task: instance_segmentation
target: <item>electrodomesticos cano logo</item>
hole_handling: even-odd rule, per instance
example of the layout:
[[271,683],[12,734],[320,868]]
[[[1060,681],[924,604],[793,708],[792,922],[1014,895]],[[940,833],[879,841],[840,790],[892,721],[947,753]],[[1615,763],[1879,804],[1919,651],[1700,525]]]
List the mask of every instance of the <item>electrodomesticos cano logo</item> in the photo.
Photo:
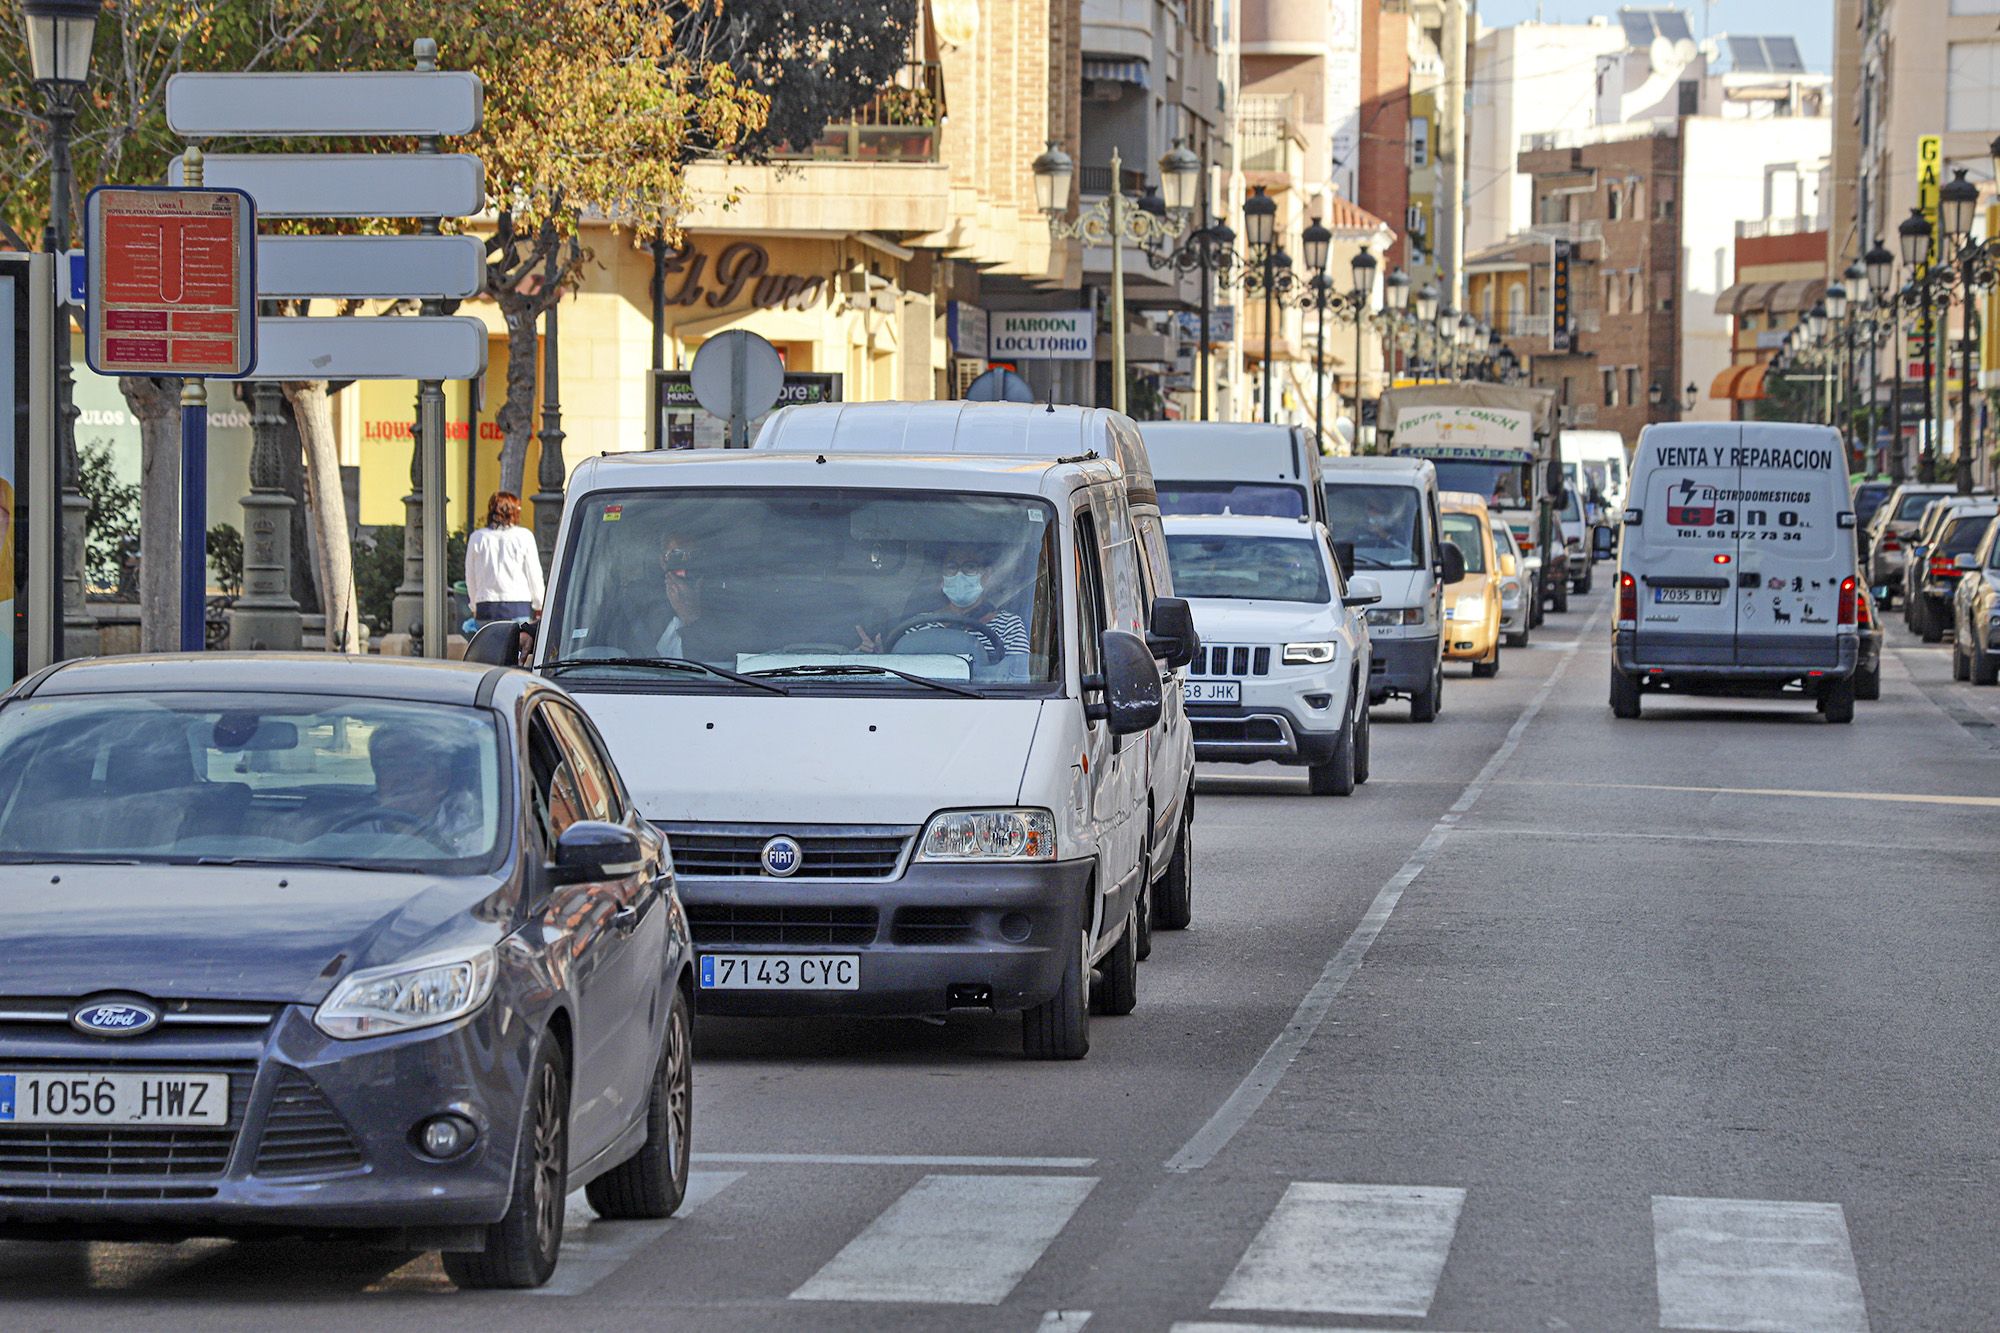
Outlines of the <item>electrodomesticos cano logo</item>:
[[1802,507],[1811,505],[1813,493],[1807,490],[1722,487],[1687,477],[1671,486],[1666,514],[1668,526],[1688,528],[1724,527],[1798,529],[1809,527]]
[[1697,503],[1702,486],[1692,479],[1684,479],[1673,488],[1672,494],[1679,503],[1670,502],[1667,508],[1667,523],[1671,526],[1693,527],[1715,525],[1717,511],[1713,503],[1703,504]]

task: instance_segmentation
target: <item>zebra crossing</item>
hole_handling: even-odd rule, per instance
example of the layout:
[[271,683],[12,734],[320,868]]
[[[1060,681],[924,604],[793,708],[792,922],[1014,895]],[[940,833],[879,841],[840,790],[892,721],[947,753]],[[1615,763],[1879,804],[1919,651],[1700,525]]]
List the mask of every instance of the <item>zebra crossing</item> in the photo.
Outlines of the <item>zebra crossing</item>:
[[[1240,1252],[1204,1310],[1173,1326],[1178,1333],[1249,1333],[1263,1327],[1334,1329],[1349,1315],[1426,1319],[1451,1258],[1469,1191],[1445,1186],[1295,1180],[1287,1184]],[[1004,1305],[1065,1232],[1101,1182],[1096,1174],[929,1169],[894,1196],[850,1236],[827,1236],[829,1253],[805,1279],[766,1297],[787,1302],[988,1307]],[[1655,1281],[1660,1328],[1867,1333],[1869,1322],[1843,1209],[1838,1203],[1655,1195],[1650,1198]],[[668,1229],[717,1206],[746,1172],[700,1170],[680,1218],[635,1229],[611,1223],[600,1236],[585,1212],[574,1221],[564,1263],[548,1293],[575,1296],[591,1290]],[[1079,1328],[1089,1313],[1050,1311],[1046,1327]]]

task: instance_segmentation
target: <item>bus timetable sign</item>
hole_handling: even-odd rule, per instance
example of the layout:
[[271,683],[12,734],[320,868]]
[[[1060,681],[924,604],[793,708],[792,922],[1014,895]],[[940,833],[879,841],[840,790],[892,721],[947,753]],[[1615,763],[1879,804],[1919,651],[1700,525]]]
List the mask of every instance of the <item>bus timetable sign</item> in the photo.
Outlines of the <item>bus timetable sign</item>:
[[251,196],[240,190],[102,186],[90,193],[86,205],[89,304],[86,308],[86,354],[91,368],[103,375],[156,375],[230,378],[245,376],[255,368],[255,211]]

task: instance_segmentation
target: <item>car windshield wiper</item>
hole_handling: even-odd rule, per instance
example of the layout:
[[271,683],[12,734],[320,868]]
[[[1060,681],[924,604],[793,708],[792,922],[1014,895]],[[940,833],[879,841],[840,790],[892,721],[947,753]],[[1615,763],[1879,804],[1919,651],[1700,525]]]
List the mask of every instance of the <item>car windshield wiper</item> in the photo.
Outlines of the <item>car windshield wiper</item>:
[[366,862],[304,857],[271,857],[203,855],[194,858],[193,864],[206,867],[227,866],[259,866],[328,869],[399,873],[426,873],[407,863]]
[[892,667],[869,664],[828,664],[803,664],[762,670],[750,674],[760,677],[768,676],[818,678],[878,674],[888,675],[912,683],[971,698],[989,698],[985,692],[972,687],[906,672]]
[[669,657],[628,657],[576,658],[557,658],[538,667],[545,674],[568,669],[594,666],[651,668],[704,674],[779,695],[790,694],[783,687],[742,674],[689,659]]
[[82,864],[105,865],[141,865],[146,863],[135,857],[64,852],[60,853],[10,853],[0,854],[0,864]]

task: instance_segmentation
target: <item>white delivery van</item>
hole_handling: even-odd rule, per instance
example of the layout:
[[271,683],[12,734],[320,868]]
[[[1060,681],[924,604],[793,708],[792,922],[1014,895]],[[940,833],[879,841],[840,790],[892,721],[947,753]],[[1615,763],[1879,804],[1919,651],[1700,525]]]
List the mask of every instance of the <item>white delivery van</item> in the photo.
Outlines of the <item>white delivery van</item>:
[[1138,424],[1151,461],[1163,514],[1223,514],[1299,518],[1325,523],[1321,457],[1304,427],[1269,423],[1155,422]]
[[1637,717],[1644,692],[1767,692],[1799,685],[1833,723],[1852,721],[1858,648],[1856,552],[1844,446],[1835,430],[1820,426],[1756,423],[1680,423],[1647,426],[1641,435],[1623,517],[1611,700],[1617,717]]
[[[638,808],[667,834],[698,955],[697,1012],[757,1016],[1019,1011],[1029,1055],[1073,1059],[1087,1052],[1089,1006],[1121,1014],[1136,1004],[1138,914],[1148,860],[1146,733],[1161,715],[1161,666],[1147,640],[1135,531],[1113,462],[755,452],[613,454],[584,462],[572,476],[534,664],[577,696],[611,746]],[[1165,601],[1162,618],[1175,655],[1194,649],[1184,604]]]
[[1382,599],[1365,614],[1371,641],[1369,692],[1371,704],[1399,696],[1409,698],[1413,721],[1434,721],[1442,702],[1443,588],[1464,579],[1464,555],[1442,537],[1436,467],[1427,459],[1407,457],[1339,457],[1328,460],[1324,483],[1331,539],[1354,575],[1366,575],[1376,582]]
[[[1118,462],[1137,543],[1140,604],[1149,608],[1176,596],[1161,528],[1161,510],[1148,450],[1135,423],[1110,409],[1003,403],[927,402],[789,405],[766,420],[753,447],[763,451],[977,455],[1052,460],[1094,455]],[[1144,888],[1140,957],[1150,954],[1150,926],[1181,930],[1190,924],[1192,912],[1191,826],[1193,817],[1194,745],[1176,669],[1186,666],[1185,658],[1172,658],[1161,679],[1164,693],[1161,720],[1143,736],[1152,798],[1148,885]]]
[[1613,515],[1621,512],[1626,493],[1629,469],[1628,452],[1621,434],[1615,431],[1587,429],[1565,429],[1560,432],[1559,440],[1563,471],[1567,484],[1582,490],[1587,501],[1593,492],[1598,494]]

